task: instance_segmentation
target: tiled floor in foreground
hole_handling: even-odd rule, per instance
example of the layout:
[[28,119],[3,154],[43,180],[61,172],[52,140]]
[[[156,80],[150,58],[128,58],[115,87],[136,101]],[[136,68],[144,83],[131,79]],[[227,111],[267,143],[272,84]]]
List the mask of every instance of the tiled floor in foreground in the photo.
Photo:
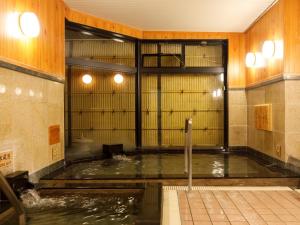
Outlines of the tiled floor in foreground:
[[282,190],[278,191],[264,191],[228,190],[224,191],[220,190],[202,190],[189,192],[177,190],[181,223],[183,225],[264,225],[300,225],[300,194],[294,191],[286,191]]

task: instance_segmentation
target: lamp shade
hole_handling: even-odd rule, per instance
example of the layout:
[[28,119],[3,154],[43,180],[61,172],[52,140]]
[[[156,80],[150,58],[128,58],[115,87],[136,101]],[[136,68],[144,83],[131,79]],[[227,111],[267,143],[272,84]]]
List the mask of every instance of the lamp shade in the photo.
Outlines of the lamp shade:
[[114,77],[114,79],[115,83],[120,84],[124,81],[124,77],[120,74],[116,74]]
[[260,68],[265,67],[266,63],[265,59],[262,53],[260,52],[256,52],[255,55],[255,63],[254,67],[256,68]]
[[275,42],[270,40],[266,40],[268,41],[264,41],[262,49],[262,53],[265,58],[268,59],[272,58],[274,56],[275,52]]
[[256,60],[256,56],[253,52],[249,52],[250,53],[247,53],[245,60],[247,68],[248,67],[254,67]]
[[93,80],[91,75],[90,74],[86,74],[82,76],[82,81],[86,84],[90,84],[92,81]]
[[283,59],[284,51],[284,44],[283,40],[276,40],[274,41],[275,45],[275,49],[274,58],[279,59]]
[[21,14],[19,18],[19,22],[20,28],[23,34],[28,37],[37,37],[40,33],[40,24],[38,18],[35,13],[31,12],[25,12]]

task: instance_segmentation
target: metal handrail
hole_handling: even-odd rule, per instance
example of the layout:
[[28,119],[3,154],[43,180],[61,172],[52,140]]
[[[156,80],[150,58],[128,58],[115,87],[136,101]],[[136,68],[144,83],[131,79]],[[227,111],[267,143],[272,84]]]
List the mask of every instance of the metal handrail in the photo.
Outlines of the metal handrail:
[[16,196],[14,192],[7,181],[3,175],[1,171],[0,172],[0,187],[3,192],[13,207],[18,216],[19,225],[25,225],[26,223],[25,210],[23,206]]
[[185,120],[185,145],[184,149],[185,161],[185,167],[184,171],[187,175],[188,173],[188,191],[191,191],[192,187],[192,119],[190,118]]

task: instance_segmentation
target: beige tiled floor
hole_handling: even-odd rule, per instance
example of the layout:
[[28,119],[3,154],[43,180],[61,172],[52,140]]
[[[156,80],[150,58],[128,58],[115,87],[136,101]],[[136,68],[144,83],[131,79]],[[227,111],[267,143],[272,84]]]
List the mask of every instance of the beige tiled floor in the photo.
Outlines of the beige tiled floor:
[[282,190],[278,191],[257,191],[236,190],[232,191],[208,190],[193,191],[189,193],[182,190],[177,192],[179,204],[179,209],[182,225],[264,225],[300,225],[300,194],[294,191],[286,191]]

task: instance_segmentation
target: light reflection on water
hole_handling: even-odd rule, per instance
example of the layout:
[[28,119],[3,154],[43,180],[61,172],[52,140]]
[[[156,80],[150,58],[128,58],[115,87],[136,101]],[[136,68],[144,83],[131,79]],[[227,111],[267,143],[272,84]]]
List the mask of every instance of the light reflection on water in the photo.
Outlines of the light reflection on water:
[[91,224],[108,225],[115,225],[120,224],[127,225],[131,225],[135,224],[135,220],[139,210],[139,203],[141,199],[141,195],[137,194],[119,194],[101,195],[91,194],[87,195],[79,194],[70,194],[58,196],[51,196],[51,195],[39,198],[36,195],[35,191],[30,191],[22,195],[22,200],[27,212],[28,225],[54,225],[58,224],[63,225]]
[[212,165],[212,172],[213,176],[218,177],[223,177],[224,175],[224,164],[219,162],[220,161],[214,161]]
[[[184,169],[184,159],[183,154],[143,154],[145,155],[129,156],[118,156],[111,159],[100,160],[88,162],[76,163],[55,174],[52,178],[63,179],[78,179],[101,178],[124,178],[149,177],[154,178],[161,177],[165,178],[170,177],[181,178],[185,178]],[[290,171],[281,169],[275,165],[270,167],[262,163],[257,160],[246,155],[230,154],[225,155],[221,154],[210,154],[203,153],[199,154],[193,154],[192,164],[193,168],[193,178],[200,177],[236,177],[289,177],[296,176],[298,175],[290,172]]]

